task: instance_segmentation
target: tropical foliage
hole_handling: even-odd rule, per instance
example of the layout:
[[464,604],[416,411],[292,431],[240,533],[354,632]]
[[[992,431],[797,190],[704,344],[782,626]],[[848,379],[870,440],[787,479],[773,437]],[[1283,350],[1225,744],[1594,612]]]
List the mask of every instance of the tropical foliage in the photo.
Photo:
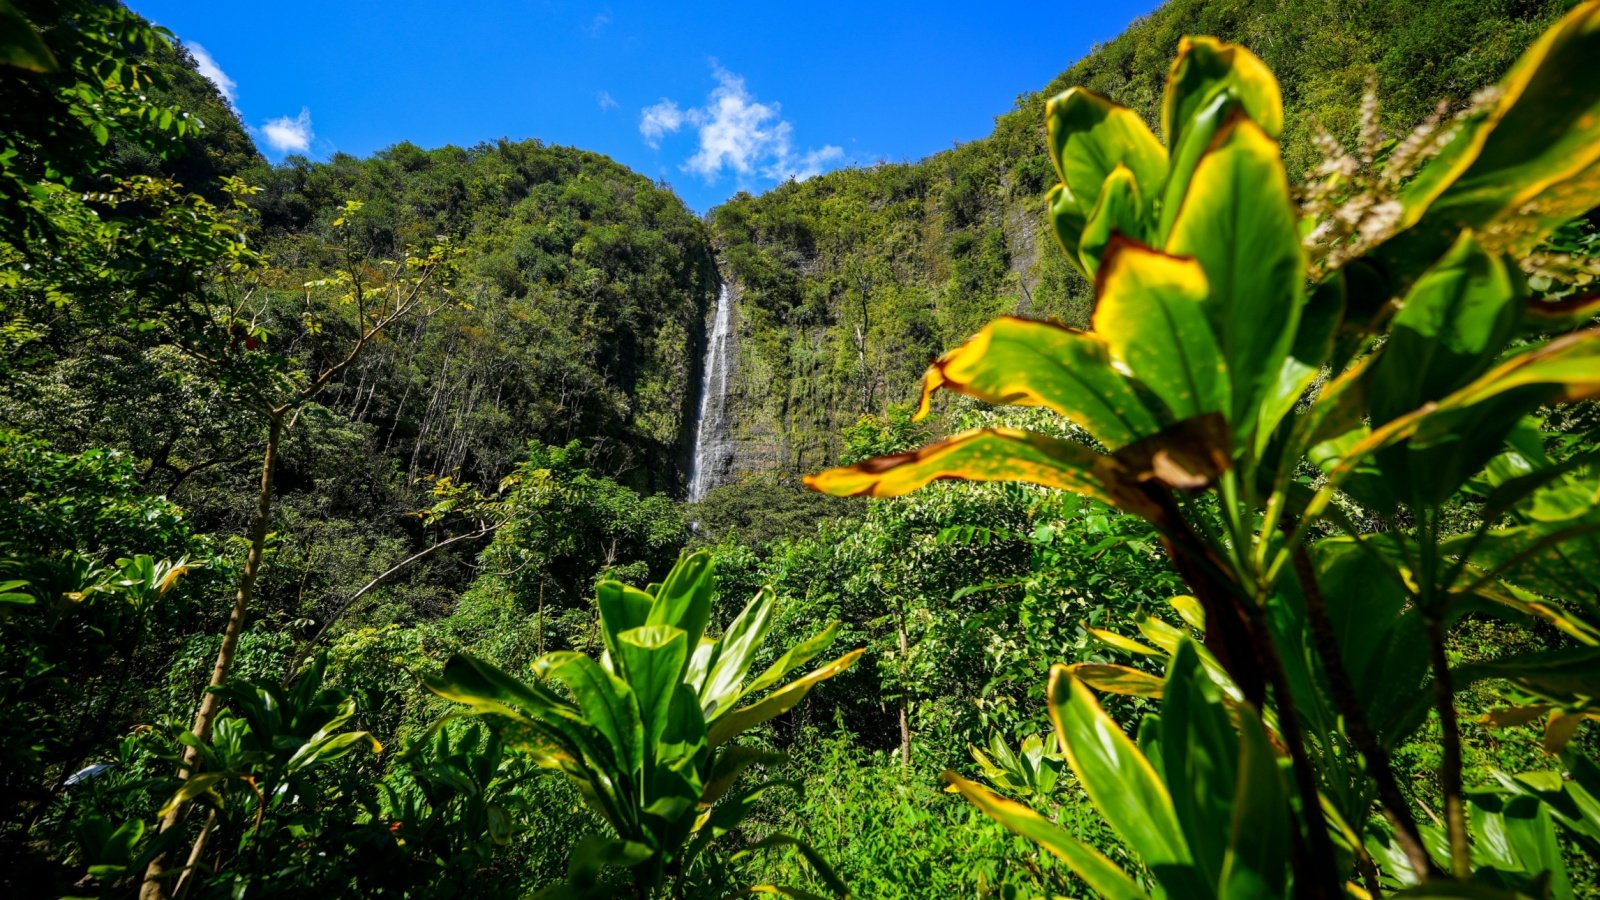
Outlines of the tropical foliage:
[[[861,896],[1595,896],[1600,885],[1595,416],[1596,139],[1595,0],[1170,0],[997,119],[994,135],[917,162],[844,169],[694,214],[662,185],[591,152],[525,141],[264,162],[234,111],[171,36],[115,2],[0,0],[0,669],[0,888],[19,896]],[[722,283],[734,298],[733,479],[682,504],[707,317]]]
[[[1208,666],[1180,639],[1164,686],[1134,672],[1053,670],[1049,702],[1063,750],[1096,807],[1140,855],[1161,894],[1332,895],[1358,876],[1368,892],[1454,876],[1529,892],[1569,884],[1554,847],[1551,813],[1526,804],[1510,819],[1493,792],[1465,793],[1455,690],[1470,678],[1535,683],[1560,698],[1521,714],[1546,717],[1546,748],[1560,750],[1587,711],[1592,685],[1564,673],[1593,666],[1596,619],[1583,570],[1595,487],[1586,448],[1547,434],[1540,409],[1594,397],[1600,332],[1572,329],[1571,305],[1535,301],[1517,264],[1560,224],[1597,204],[1594,126],[1600,98],[1565,75],[1600,35],[1600,4],[1582,4],[1542,37],[1492,91],[1431,140],[1432,162],[1352,234],[1300,223],[1276,142],[1284,122],[1279,85],[1249,50],[1206,38],[1185,39],[1168,76],[1159,142],[1134,112],[1084,88],[1066,91],[1047,105],[1051,153],[1060,180],[1047,202],[1061,249],[1096,287],[1091,330],[1004,317],[937,361],[925,376],[922,413],[938,388],[994,402],[1048,407],[1084,431],[1083,441],[1005,428],[976,429],[920,449],[814,475],[811,486],[833,493],[897,496],[939,479],[1022,481],[1071,491],[1145,518],[1193,593],[1191,623],[1204,633]],[[1419,726],[1426,707],[1396,701],[1394,690],[1431,692],[1442,737],[1443,833],[1423,834],[1389,751]],[[1451,662],[1445,641],[1452,624],[1472,613],[1546,622],[1573,638],[1569,647],[1514,659]],[[1049,847],[1099,892],[1122,897],[1145,890],[1101,855],[956,777],[982,808]],[[1089,683],[1117,692],[1164,698],[1132,744],[1097,706]],[[1503,855],[1473,854],[1471,833],[1516,835]],[[1311,282],[1301,235],[1329,271]],[[1526,518],[1534,507],[1553,508],[1543,522]]]

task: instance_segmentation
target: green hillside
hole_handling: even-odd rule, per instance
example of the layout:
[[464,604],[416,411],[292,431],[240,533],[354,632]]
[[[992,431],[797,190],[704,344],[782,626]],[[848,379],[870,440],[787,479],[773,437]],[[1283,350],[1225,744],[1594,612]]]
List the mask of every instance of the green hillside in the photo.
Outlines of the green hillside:
[[1182,35],[1210,34],[1251,48],[1273,69],[1282,84],[1286,113],[1284,156],[1292,177],[1299,177],[1322,159],[1312,140],[1316,123],[1347,144],[1355,143],[1362,93],[1375,77],[1385,133],[1404,135],[1444,101],[1457,108],[1500,76],[1520,52],[1571,4],[1560,0],[1171,0],[998,117],[993,135],[917,162],[838,171],[752,197],[740,195],[712,212],[713,237],[729,277],[741,288],[741,380],[736,396],[752,469],[775,466],[790,475],[831,462],[841,448],[839,431],[865,413],[882,415],[888,404],[914,402],[917,382],[928,361],[998,314],[1013,313],[1086,324],[1090,288],[1057,251],[1044,219],[1044,193],[1056,180],[1044,148],[1044,100],[1072,85],[1086,86],[1130,106],[1155,128],[1167,68]]

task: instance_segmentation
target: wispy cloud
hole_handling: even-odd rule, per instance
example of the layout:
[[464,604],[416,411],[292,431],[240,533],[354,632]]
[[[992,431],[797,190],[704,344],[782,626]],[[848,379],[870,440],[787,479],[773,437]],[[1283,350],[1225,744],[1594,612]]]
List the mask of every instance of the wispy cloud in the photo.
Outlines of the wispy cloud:
[[602,90],[596,94],[597,103],[602,111],[608,111],[619,106],[617,102],[608,91]]
[[184,46],[194,58],[198,72],[214,84],[222,96],[230,106],[235,106],[237,99],[237,83],[227,75],[209,52],[200,43],[184,42]]
[[673,100],[664,99],[657,103],[644,109],[641,115],[640,132],[647,144],[653,148],[659,148],[661,140],[665,135],[678,131],[684,123],[684,113]]
[[776,181],[812,178],[843,159],[844,149],[831,145],[798,153],[794,148],[792,124],[782,118],[780,104],[760,102],[749,90],[743,78],[713,63],[713,73],[718,83],[703,106],[683,110],[669,98],[643,110],[639,129],[649,147],[658,148],[664,135],[676,132],[687,122],[697,127],[698,148],[685,162],[682,168],[711,182],[727,170],[744,179],[757,175]]
[[588,25],[584,27],[584,31],[591,37],[598,37],[604,30],[608,26],[612,23],[613,19],[609,5],[597,13]]
[[261,126],[260,133],[269,146],[280,153],[296,152],[301,153],[309,151],[314,135],[309,109],[303,107],[298,116],[293,118],[286,116],[269,120]]

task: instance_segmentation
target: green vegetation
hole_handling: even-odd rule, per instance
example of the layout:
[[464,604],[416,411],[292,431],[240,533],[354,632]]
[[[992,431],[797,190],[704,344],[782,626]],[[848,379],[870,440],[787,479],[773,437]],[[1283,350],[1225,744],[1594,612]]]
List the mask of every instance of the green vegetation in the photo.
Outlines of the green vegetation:
[[[985,812],[1048,849],[1102,896],[1336,896],[1357,876],[1368,894],[1455,879],[1529,893],[1573,891],[1556,843],[1558,820],[1575,841],[1593,841],[1596,822],[1551,811],[1594,803],[1593,762],[1571,753],[1557,770],[1508,775],[1466,791],[1456,690],[1477,680],[1505,680],[1529,698],[1491,712],[1491,721],[1545,721],[1545,750],[1562,752],[1593,703],[1600,627],[1587,548],[1599,485],[1588,443],[1548,428],[1539,410],[1600,395],[1600,329],[1572,330],[1563,305],[1534,300],[1516,262],[1600,198],[1600,92],[1576,90],[1566,73],[1600,41],[1600,3],[1578,7],[1534,44],[1498,86],[1443,131],[1403,142],[1381,162],[1395,195],[1370,205],[1338,167],[1316,197],[1345,192],[1344,206],[1301,229],[1276,140],[1284,121],[1279,87],[1264,63],[1241,46],[1186,37],[1168,77],[1162,108],[1164,147],[1131,109],[1076,87],[1046,105],[1051,153],[1060,182],[1049,194],[1049,219],[1065,253],[1096,286],[1091,330],[1002,317],[928,369],[922,411],[939,388],[995,403],[1049,407],[1084,432],[1078,441],[1010,428],[977,428],[920,449],[814,475],[808,483],[830,493],[897,497],[941,478],[1026,482],[1069,491],[1137,515],[1151,524],[1192,595],[1174,601],[1187,626],[1144,630],[1156,647],[1111,640],[1133,654],[1170,658],[1165,681],[1126,667],[1055,665],[1047,699],[1063,755],[1097,810],[1137,854],[1149,885],[1042,816],[954,774],[953,783]],[[1425,831],[1402,787],[1422,773],[1396,771],[1390,756],[1426,716],[1431,695],[1442,747],[1436,775],[1444,822]],[[1563,634],[1532,654],[1450,657],[1450,628],[1469,614],[1539,622]],[[1162,699],[1139,723],[1137,745],[1100,706],[1092,689]],[[1307,250],[1322,271],[1308,289]]]
[[796,476],[834,462],[843,449],[839,434],[862,414],[883,415],[888,405],[910,399],[926,362],[1000,314],[1012,314],[1087,327],[1093,292],[1080,270],[1056,251],[1045,218],[1045,193],[1056,180],[1043,126],[1046,100],[1075,85],[1117,99],[1158,129],[1167,69],[1184,35],[1211,35],[1252,48],[1277,75],[1283,92],[1282,152],[1292,183],[1300,184],[1324,161],[1318,128],[1349,144],[1360,137],[1362,98],[1370,80],[1384,103],[1377,124],[1385,134],[1404,134],[1445,103],[1454,112],[1502,75],[1524,48],[1571,4],[1556,0],[1171,0],[998,117],[993,135],[913,163],[884,162],[869,168],[838,171],[755,196],[740,195],[713,211],[711,221],[726,275],[741,289],[741,372],[734,393],[750,465]]
[[[19,896],[134,897],[345,896],[487,897],[1600,896],[1597,381],[1592,208],[1600,202],[1599,2],[1173,0],[1000,117],[993,137],[917,162],[843,171],[731,201],[700,222],[667,189],[594,154],[533,141],[264,164],[228,107],[165,34],[120,6],[76,0],[0,0],[0,652],[0,887]],[[721,277],[735,289],[738,357],[730,409],[745,471],[692,506],[681,503],[705,330]]]

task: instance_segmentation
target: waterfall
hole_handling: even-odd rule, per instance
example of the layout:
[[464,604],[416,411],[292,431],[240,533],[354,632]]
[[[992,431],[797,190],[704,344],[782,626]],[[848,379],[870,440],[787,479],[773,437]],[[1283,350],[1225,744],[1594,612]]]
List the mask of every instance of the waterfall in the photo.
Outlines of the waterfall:
[[732,301],[728,284],[722,283],[719,287],[715,314],[706,344],[698,408],[695,424],[695,441],[689,474],[688,501],[697,503],[730,470],[734,453],[733,443],[730,439],[727,412],[727,395],[733,362],[732,323]]

